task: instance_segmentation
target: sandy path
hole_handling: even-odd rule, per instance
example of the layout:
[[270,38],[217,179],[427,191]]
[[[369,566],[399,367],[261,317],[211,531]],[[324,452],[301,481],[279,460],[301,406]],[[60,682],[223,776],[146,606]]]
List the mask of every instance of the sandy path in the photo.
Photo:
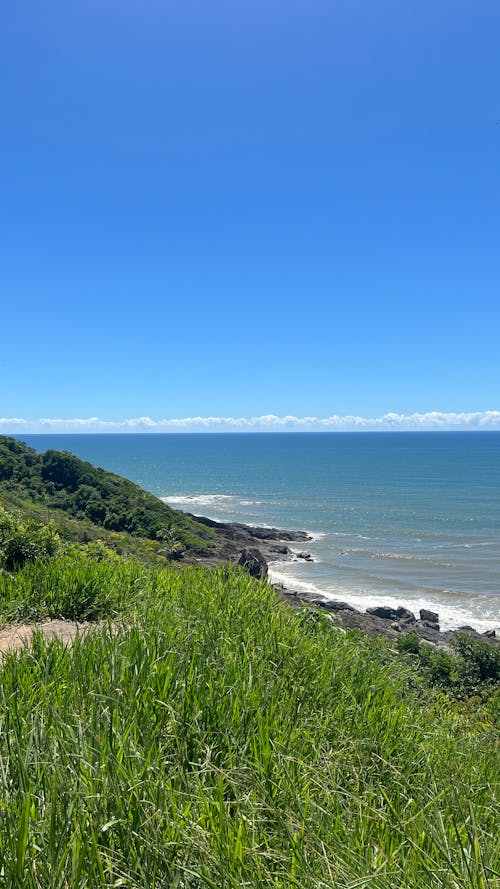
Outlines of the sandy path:
[[29,644],[36,629],[48,639],[59,638],[66,644],[70,644],[76,636],[83,635],[92,627],[98,627],[104,625],[99,622],[77,622],[55,619],[49,621],[33,624],[10,625],[0,631],[0,655],[9,652],[19,650]]

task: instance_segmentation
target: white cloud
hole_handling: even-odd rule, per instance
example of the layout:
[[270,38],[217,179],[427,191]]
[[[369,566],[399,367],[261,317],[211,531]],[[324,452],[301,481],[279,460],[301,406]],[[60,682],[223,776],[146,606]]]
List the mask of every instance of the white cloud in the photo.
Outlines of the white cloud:
[[500,430],[500,410],[456,413],[432,411],[424,413],[400,414],[391,412],[379,417],[365,417],[353,415],[334,415],[322,418],[312,416],[298,417],[292,415],[278,416],[271,414],[251,418],[217,417],[191,417],[154,420],[148,417],[132,418],[114,421],[97,418],[45,418],[35,419],[13,418],[0,418],[0,432],[15,433],[133,432],[207,432],[312,431],[349,431],[364,430],[368,431],[459,430]]

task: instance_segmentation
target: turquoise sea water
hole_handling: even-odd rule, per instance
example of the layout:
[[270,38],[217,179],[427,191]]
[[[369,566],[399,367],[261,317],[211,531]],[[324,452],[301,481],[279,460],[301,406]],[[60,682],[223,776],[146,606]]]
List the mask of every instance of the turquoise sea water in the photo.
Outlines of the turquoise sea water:
[[315,538],[307,547],[316,561],[273,564],[272,577],[295,589],[310,589],[345,600],[361,608],[381,602],[403,604],[411,608],[428,607],[440,611],[442,626],[472,625],[480,629],[500,627],[500,433],[418,433],[232,434],[31,435],[23,438],[38,450],[53,448],[70,450],[78,456],[130,478],[177,508],[218,519],[309,530]]

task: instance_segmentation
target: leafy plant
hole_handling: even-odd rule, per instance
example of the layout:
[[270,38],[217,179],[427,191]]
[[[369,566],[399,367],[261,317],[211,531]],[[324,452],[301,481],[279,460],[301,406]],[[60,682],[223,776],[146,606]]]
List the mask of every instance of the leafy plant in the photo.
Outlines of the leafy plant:
[[413,662],[431,684],[438,686],[458,698],[464,698],[475,694],[484,699],[493,695],[500,685],[500,647],[468,632],[453,634],[452,643],[454,653],[436,649],[420,640],[415,631],[399,637],[397,644],[400,652],[411,657]]
[[175,529],[171,527],[166,528],[157,532],[157,538],[163,542],[163,546],[158,551],[158,553],[163,554],[169,560],[177,560],[181,558],[184,550],[183,545]]
[[55,555],[60,545],[60,538],[53,522],[41,523],[31,520],[24,521],[9,513],[0,506],[0,566],[9,571],[18,570],[28,562],[32,562],[38,559],[46,559]]

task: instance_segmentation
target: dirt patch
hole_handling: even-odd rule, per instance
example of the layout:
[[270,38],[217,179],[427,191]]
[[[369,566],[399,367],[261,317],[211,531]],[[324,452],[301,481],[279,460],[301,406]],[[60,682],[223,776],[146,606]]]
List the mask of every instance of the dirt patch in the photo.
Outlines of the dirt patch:
[[10,625],[0,631],[0,655],[10,652],[19,650],[29,645],[36,629],[47,639],[59,638],[66,644],[70,644],[78,636],[84,635],[92,627],[98,627],[103,625],[102,623],[90,622],[78,622],[55,619],[49,621],[33,624]]

